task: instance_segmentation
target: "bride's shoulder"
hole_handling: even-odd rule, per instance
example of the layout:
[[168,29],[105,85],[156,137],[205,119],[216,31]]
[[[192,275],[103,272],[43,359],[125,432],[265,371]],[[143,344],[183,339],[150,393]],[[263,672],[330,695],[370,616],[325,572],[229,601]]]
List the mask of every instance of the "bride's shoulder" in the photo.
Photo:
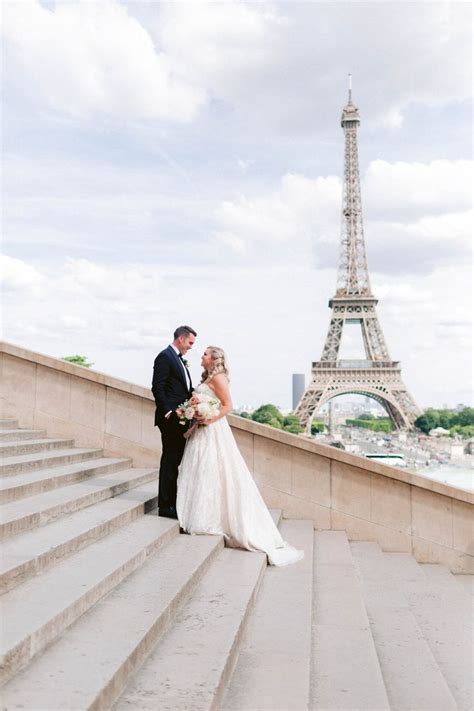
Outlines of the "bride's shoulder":
[[212,379],[208,382],[211,387],[216,385],[221,387],[224,385],[228,386],[229,380],[225,373],[218,373],[214,375],[213,375]]
[[224,373],[219,373],[214,375],[208,384],[209,388],[220,398],[228,396],[230,394],[229,381],[227,377]]

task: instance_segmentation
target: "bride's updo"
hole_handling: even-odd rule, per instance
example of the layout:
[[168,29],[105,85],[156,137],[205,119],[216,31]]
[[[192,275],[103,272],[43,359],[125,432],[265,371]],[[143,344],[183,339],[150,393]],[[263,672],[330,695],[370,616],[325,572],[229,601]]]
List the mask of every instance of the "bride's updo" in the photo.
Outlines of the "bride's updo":
[[218,347],[212,346],[208,346],[206,350],[211,351],[212,363],[210,369],[205,369],[202,374],[202,382],[209,380],[216,374],[223,373],[229,381],[229,373],[224,350]]

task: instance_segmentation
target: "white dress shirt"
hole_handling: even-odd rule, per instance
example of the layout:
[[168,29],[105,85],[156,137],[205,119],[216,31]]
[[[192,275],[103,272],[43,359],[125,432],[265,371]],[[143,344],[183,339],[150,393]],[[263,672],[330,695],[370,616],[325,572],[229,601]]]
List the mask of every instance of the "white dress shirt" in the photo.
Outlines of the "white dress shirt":
[[[184,365],[183,361],[180,357],[180,363],[185,375],[187,384],[189,390],[191,387],[191,383],[190,376],[188,371]],[[171,346],[177,355],[180,356],[180,353],[178,349],[172,344],[171,345]]]

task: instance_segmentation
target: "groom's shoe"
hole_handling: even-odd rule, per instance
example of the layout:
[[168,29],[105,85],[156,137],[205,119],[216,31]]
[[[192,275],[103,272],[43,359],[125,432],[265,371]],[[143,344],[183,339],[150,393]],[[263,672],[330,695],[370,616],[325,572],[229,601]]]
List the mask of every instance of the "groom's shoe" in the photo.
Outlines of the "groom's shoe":
[[160,508],[158,514],[161,517],[165,517],[174,519],[178,519],[176,508],[172,507],[167,507],[169,508]]

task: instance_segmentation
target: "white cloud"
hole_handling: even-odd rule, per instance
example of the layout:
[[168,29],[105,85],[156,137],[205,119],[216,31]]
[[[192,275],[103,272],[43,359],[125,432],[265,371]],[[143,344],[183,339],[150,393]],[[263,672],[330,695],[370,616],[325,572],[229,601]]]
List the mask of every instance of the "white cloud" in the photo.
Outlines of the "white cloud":
[[[70,341],[74,344],[74,333],[79,339],[79,345],[86,336],[88,343],[96,345],[104,339],[112,346],[119,348],[135,347],[149,343],[152,334],[161,333],[163,319],[158,315],[172,306],[157,270],[144,265],[128,264],[105,267],[85,259],[68,259],[59,264],[33,268],[21,260],[5,257],[7,283],[12,286],[5,299],[5,328],[10,338],[23,340],[33,334],[46,336],[54,342]],[[35,286],[34,291],[27,292],[26,286]],[[54,319],[55,330],[50,327]],[[35,308],[35,304],[41,304],[41,308]],[[34,325],[30,316],[34,314]]]
[[253,121],[286,129],[313,130],[325,123],[331,106],[328,87],[341,87],[346,72],[352,70],[355,84],[355,95],[362,106],[370,106],[370,122],[396,131],[403,125],[405,109],[414,102],[428,102],[434,105],[468,97],[470,93],[469,59],[470,53],[470,9],[467,4],[447,2],[407,3],[342,2],[332,3],[177,3],[163,4],[156,25],[159,42],[176,62],[213,95],[228,102],[240,111],[251,115]]
[[398,129],[402,126],[404,119],[403,115],[400,109],[396,108],[392,108],[388,110],[387,109],[386,113],[381,115],[380,120],[381,124],[386,127],[393,130]]
[[82,118],[88,118],[98,114],[118,114],[123,117],[134,117],[183,121],[191,121],[207,100],[201,88],[190,83],[184,75],[178,75],[169,57],[156,49],[147,30],[129,14],[124,6],[111,0],[97,2],[57,3],[53,11],[32,0],[26,2],[6,2],[3,6],[4,26],[5,62],[19,87],[30,99],[51,110]]
[[248,253],[248,245],[244,239],[233,232],[221,231],[215,231],[212,236],[213,240],[217,246],[225,246],[230,248],[233,253],[240,255],[244,255]]
[[381,160],[376,160],[371,162],[364,177],[363,188],[364,203],[367,213],[372,216],[382,216],[386,219],[391,216],[411,217],[415,215],[421,216],[427,214],[431,215],[469,210],[472,203],[473,162],[469,160],[437,160],[428,164],[400,162],[391,163]]
[[10,88],[15,96],[27,96],[39,107],[84,119],[102,114],[113,119],[134,118],[184,122],[194,121],[214,101],[223,102],[243,120],[260,128],[312,132],[324,126],[341,101],[334,105],[334,92],[340,93],[348,69],[354,73],[355,95],[370,123],[398,131],[403,124],[405,111],[412,103],[426,103],[433,106],[466,99],[470,93],[470,3],[436,2],[400,3],[348,2],[326,3],[190,2],[122,3],[106,0],[99,2],[57,2],[52,11],[34,0],[18,2],[4,2],[5,63],[12,77]]
[[79,331],[87,328],[88,324],[87,320],[78,316],[69,315],[65,314],[59,318],[59,324],[67,330]]
[[225,2],[163,3],[160,7],[160,12],[154,27],[160,44],[182,74],[190,75],[196,83],[220,98],[234,102],[238,96],[246,96],[256,81],[260,83],[263,73],[271,73],[273,63],[278,54],[278,49],[288,28],[288,23],[271,2],[261,3],[246,3],[229,0]]
[[471,251],[472,212],[458,213],[436,214],[409,221],[394,222],[376,221],[367,221],[365,233],[368,244],[369,269],[384,274],[428,274],[440,266],[457,264],[470,259]]
[[[265,259],[274,260],[283,251],[286,259],[292,251],[300,261],[298,254],[310,252],[310,239],[317,229],[318,238],[334,240],[334,228],[338,229],[338,218],[340,206],[340,180],[334,177],[310,179],[302,175],[286,174],[282,178],[277,188],[257,197],[249,198],[244,195],[233,201],[224,201],[215,212],[217,227],[214,236],[223,243],[234,248],[236,252],[244,252],[254,257],[261,253]],[[272,250],[269,255],[269,244]]]
[[472,345],[471,302],[470,298],[472,275],[469,263],[464,265],[440,266],[421,280],[409,280],[398,277],[386,277],[382,283],[377,276],[373,283],[374,292],[379,299],[378,309],[390,353],[395,360],[401,360],[403,377],[421,405],[463,402],[470,402],[472,390]]
[[[365,229],[370,269],[383,274],[430,273],[438,266],[469,257],[472,222],[469,190],[472,162],[443,160],[426,164],[390,163],[375,160],[368,167],[362,186],[365,220]],[[256,197],[241,196],[236,200],[222,202],[215,215],[217,226],[214,236],[223,245],[248,258],[277,261],[286,260],[301,262],[310,257],[311,245],[316,266],[334,268],[337,262],[340,230],[341,180],[333,176],[311,179],[301,175],[286,174],[276,188]]]
[[38,270],[30,265],[19,259],[13,258],[6,255],[0,255],[0,283],[3,292],[18,292],[30,290],[37,292],[40,287],[44,284],[44,279]]

